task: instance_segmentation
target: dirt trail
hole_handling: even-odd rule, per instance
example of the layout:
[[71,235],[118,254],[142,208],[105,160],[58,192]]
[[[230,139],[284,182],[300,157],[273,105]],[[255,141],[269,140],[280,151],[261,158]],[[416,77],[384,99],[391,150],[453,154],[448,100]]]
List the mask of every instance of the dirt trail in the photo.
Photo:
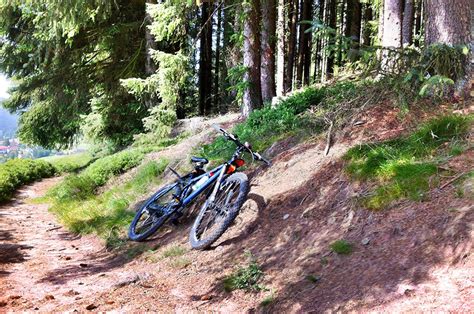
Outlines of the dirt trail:
[[104,251],[102,243],[93,237],[80,237],[70,233],[56,223],[55,217],[47,211],[48,204],[31,204],[31,198],[40,197],[51,187],[58,182],[61,178],[54,178],[45,180],[23,188],[18,193],[16,199],[9,203],[0,207],[0,311],[25,309],[46,312],[52,311],[60,304],[70,304],[82,299],[108,289],[115,284],[132,280],[140,274],[127,270],[125,266],[126,259],[114,257]]
[[[0,303],[0,312],[30,310],[38,307],[40,311],[105,311],[136,312],[149,311],[187,313],[194,312],[246,313],[263,312],[402,312],[439,311],[471,312],[474,307],[474,257],[472,253],[474,234],[474,208],[472,199],[456,197],[456,187],[448,186],[442,192],[434,190],[426,202],[400,201],[385,211],[375,212],[359,208],[353,198],[367,191],[362,184],[352,182],[345,176],[340,158],[348,148],[365,139],[377,140],[399,136],[405,127],[398,122],[397,113],[389,109],[385,112],[379,109],[378,114],[370,114],[363,131],[354,130],[339,136],[328,157],[323,156],[324,140],[298,144],[289,139],[267,152],[273,159],[273,168],[258,167],[252,174],[252,186],[249,198],[236,222],[212,249],[202,252],[189,250],[188,235],[191,221],[185,221],[176,227],[168,226],[149,242],[133,245],[122,256],[115,256],[102,250],[102,244],[93,237],[77,238],[54,224],[54,217],[47,212],[47,205],[35,205],[25,202],[24,196],[39,196],[58,179],[47,180],[25,188],[16,202],[0,208],[0,267]],[[223,291],[223,279],[236,268],[248,263],[248,251],[259,262],[265,274],[262,284],[267,289],[257,292]],[[474,151],[470,150],[450,162],[450,166],[460,172],[474,168]],[[353,243],[354,252],[347,257],[331,253],[328,245],[339,238]],[[178,147],[180,154],[189,152],[189,146],[206,137],[197,135]],[[164,151],[147,158],[162,158],[169,153]],[[260,305],[265,298],[269,305]]]

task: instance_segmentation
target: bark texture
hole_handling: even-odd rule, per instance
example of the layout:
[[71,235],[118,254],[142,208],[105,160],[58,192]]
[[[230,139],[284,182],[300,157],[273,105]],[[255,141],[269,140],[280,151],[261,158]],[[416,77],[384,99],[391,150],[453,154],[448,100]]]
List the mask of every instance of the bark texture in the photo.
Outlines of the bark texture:
[[412,44],[413,42],[413,35],[414,15],[415,11],[414,4],[414,0],[405,0],[404,8],[403,12],[402,37],[402,42],[403,46],[407,46]]
[[243,57],[244,65],[247,69],[243,79],[248,83],[248,86],[244,92],[243,98],[242,115],[246,118],[253,110],[263,106],[262,98],[260,76],[261,78],[261,68],[260,64],[261,58],[260,47],[260,13],[260,0],[251,0],[245,7],[244,12],[246,17],[244,24],[244,47]]
[[425,45],[427,46],[436,43],[441,43],[449,45],[465,45],[470,48],[470,54],[463,63],[463,68],[465,76],[456,82],[456,87],[459,92],[463,94],[469,94],[470,84],[472,77],[472,64],[471,66],[473,43],[472,45],[471,22],[471,9],[474,9],[471,5],[471,0],[425,0],[424,4],[425,22]]
[[298,15],[299,9],[298,0],[289,0],[288,7],[288,13],[289,29],[287,43],[288,41],[287,60],[287,64],[285,76],[285,92],[288,92],[292,90],[294,73],[294,68],[296,49],[297,29]]
[[397,48],[401,47],[402,21],[402,0],[385,0],[384,7],[383,20],[383,24],[382,47]]
[[212,99],[211,95],[212,91],[212,24],[209,19],[210,17],[211,5],[207,2],[203,2],[201,9],[201,25],[202,29],[200,41],[200,51],[199,74],[199,111],[200,115],[210,115],[212,108]]
[[276,0],[262,0],[262,15],[261,48],[261,74],[262,96],[264,102],[271,101],[276,94],[275,77],[275,60],[276,38],[276,12],[277,14]]
[[277,34],[278,39],[277,42],[277,62],[276,85],[276,95],[281,96],[285,94],[285,61],[286,63],[285,55],[287,43],[286,39],[287,21],[286,16],[286,9],[285,11],[286,1],[284,0],[278,0],[278,11]]

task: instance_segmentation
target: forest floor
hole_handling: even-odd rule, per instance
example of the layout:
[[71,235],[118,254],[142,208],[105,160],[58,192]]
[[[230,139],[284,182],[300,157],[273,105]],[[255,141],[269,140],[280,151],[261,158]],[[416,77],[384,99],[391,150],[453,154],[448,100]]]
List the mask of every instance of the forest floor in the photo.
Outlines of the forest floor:
[[[143,244],[131,244],[120,254],[105,251],[103,242],[93,236],[75,236],[59,226],[45,204],[40,205],[30,200],[43,194],[60,179],[45,180],[22,189],[15,200],[0,207],[0,312],[34,310],[41,312],[62,311],[130,311],[247,313],[252,312],[327,312],[350,311],[373,312],[471,312],[474,308],[474,257],[472,250],[474,235],[474,203],[471,197],[456,197],[457,187],[450,183],[443,189],[432,189],[427,200],[420,202],[402,200],[381,211],[372,211],[360,207],[354,199],[368,188],[360,183],[351,181],[344,172],[344,161],[340,159],[349,148],[362,143],[396,138],[433,113],[421,110],[410,113],[410,119],[401,119],[399,109],[388,106],[375,108],[359,118],[365,124],[339,132],[328,156],[324,156],[325,140],[316,139],[300,144],[290,138],[275,145],[268,153],[274,162],[272,168],[258,167],[248,173],[252,180],[249,198],[236,222],[211,250],[191,251],[187,242],[191,219],[176,226],[168,226],[153,239]],[[251,257],[260,265],[264,275],[260,291],[225,291],[223,280],[238,268],[247,266]],[[469,171],[474,168],[474,150],[470,149],[448,161],[446,165],[458,172]],[[353,254],[339,255],[330,250],[329,245],[340,238],[353,244]],[[196,138],[192,137],[180,144],[182,148],[195,146]],[[473,191],[472,179],[463,183],[466,190]],[[160,158],[168,153],[162,152],[148,158]]]

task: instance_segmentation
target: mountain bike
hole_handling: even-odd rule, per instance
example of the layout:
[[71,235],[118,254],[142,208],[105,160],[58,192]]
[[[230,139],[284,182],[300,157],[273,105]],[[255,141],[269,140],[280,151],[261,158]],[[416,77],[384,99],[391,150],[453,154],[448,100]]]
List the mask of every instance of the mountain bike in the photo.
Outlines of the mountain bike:
[[257,152],[253,152],[251,146],[248,142],[242,143],[237,136],[225,130],[219,126],[212,126],[217,130],[228,140],[236,144],[236,149],[230,160],[207,172],[203,169],[209,162],[206,158],[192,157],[191,161],[194,165],[194,171],[183,176],[169,166],[170,171],[178,178],[175,182],[160,189],[139,208],[129,228],[128,237],[133,241],[143,241],[153,234],[170,219],[175,220],[182,216],[191,203],[201,195],[205,195],[205,200],[193,224],[190,234],[190,243],[193,249],[206,249],[219,239],[236,218],[247,197],[249,190],[249,181],[247,175],[237,170],[246,164],[242,158],[245,153],[249,153],[253,160],[261,161],[270,167],[270,162],[264,158]]

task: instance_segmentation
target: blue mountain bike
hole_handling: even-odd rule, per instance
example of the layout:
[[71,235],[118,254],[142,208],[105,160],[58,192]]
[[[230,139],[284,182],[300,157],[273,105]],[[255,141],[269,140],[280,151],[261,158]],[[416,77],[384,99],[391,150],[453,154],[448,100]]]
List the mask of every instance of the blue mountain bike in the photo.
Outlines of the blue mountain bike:
[[269,166],[270,162],[262,157],[259,153],[253,152],[250,144],[241,142],[236,135],[230,133],[218,126],[213,127],[222,133],[225,138],[235,143],[237,147],[231,159],[208,172],[203,169],[209,160],[193,156],[191,160],[194,164],[194,171],[184,176],[179,175],[173,168],[169,169],[178,177],[177,181],[160,189],[149,199],[145,202],[137,212],[129,228],[129,238],[134,241],[142,241],[154,234],[167,220],[171,219],[175,220],[184,215],[185,211],[202,193],[206,199],[193,224],[190,234],[190,243],[193,249],[205,249],[221,237],[237,216],[241,207],[246,200],[249,190],[249,181],[247,176],[243,173],[236,171],[246,163],[242,158],[244,153],[249,153],[253,159],[263,162]]

